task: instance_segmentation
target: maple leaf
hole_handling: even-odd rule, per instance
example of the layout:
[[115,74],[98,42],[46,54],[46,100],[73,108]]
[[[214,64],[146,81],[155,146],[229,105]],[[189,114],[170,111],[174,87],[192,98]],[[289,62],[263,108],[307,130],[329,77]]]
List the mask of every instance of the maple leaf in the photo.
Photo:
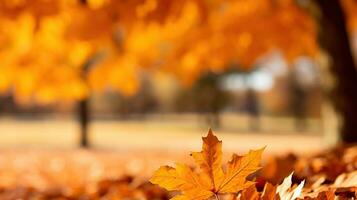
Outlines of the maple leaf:
[[264,200],[269,200],[280,199],[276,191],[277,191],[277,186],[272,185],[271,183],[267,182],[264,187],[263,195],[261,199]]
[[151,183],[156,184],[170,191],[182,191],[182,194],[174,197],[175,200],[184,200],[188,199],[195,200],[204,200],[215,196],[217,199],[219,194],[224,194],[231,193],[235,194],[240,191],[253,185],[254,182],[246,180],[247,176],[255,172],[261,168],[259,166],[262,153],[266,147],[256,150],[251,150],[246,156],[240,156],[233,154],[232,159],[228,162],[225,170],[223,170],[222,161],[222,142],[213,133],[211,129],[210,129],[207,136],[202,138],[203,142],[202,151],[198,152],[193,152],[191,155],[200,169],[199,173],[194,173],[187,165],[177,164],[175,168],[167,166],[160,167],[154,174],[150,181]]
[[317,197],[316,199],[319,200],[333,200],[335,199],[335,195],[333,191],[332,190],[328,190],[326,191],[320,192]]
[[262,193],[259,193],[257,190],[256,185],[252,185],[241,192],[241,194],[239,200],[280,200],[279,196],[276,192],[277,187],[267,182]]
[[251,185],[251,186],[244,190],[243,190],[239,199],[242,200],[260,200],[260,195],[255,186],[256,185]]
[[353,172],[340,174],[336,179],[333,185],[336,187],[355,187],[357,182],[357,170]]
[[210,129],[207,136],[202,138],[203,141],[202,150],[201,152],[193,152],[191,155],[194,159],[196,163],[200,168],[203,172],[203,176],[207,179],[207,177],[210,181],[210,185],[212,191],[217,191],[218,187],[220,187],[225,177],[224,178],[224,173],[222,167],[222,141],[219,141],[217,137],[213,135],[213,133],[211,129]]
[[277,193],[278,193],[281,200],[294,200],[298,198],[300,196],[305,183],[305,180],[300,183],[296,188],[292,189],[292,179],[293,171],[289,176],[284,179],[282,184],[277,187]]
[[169,191],[182,190],[185,196],[180,195],[174,199],[185,199],[186,196],[188,196],[192,199],[206,199],[212,196],[213,194],[208,187],[205,186],[201,178],[191,170],[191,168],[186,165],[182,164],[176,164],[176,169],[168,166],[163,166],[158,169],[155,174],[151,179],[150,182],[157,184],[163,187]]
[[[292,172],[289,176],[284,179],[283,183],[278,186],[271,185],[268,181],[265,185],[263,192],[261,193],[258,192],[255,185],[253,185],[243,190],[241,193],[239,200],[293,200],[297,199],[300,195],[302,191],[302,189],[304,185],[304,181],[302,181],[296,188],[292,187],[292,177],[293,173]],[[327,194],[328,193],[324,194],[326,196]]]

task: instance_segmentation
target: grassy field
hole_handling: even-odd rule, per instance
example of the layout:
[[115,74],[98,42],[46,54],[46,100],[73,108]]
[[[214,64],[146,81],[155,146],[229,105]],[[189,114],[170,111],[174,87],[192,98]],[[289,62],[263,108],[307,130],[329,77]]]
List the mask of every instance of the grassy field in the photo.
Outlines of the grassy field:
[[[138,150],[167,151],[189,151],[200,148],[201,142],[200,137],[206,134],[208,126],[198,122],[197,117],[192,115],[178,116],[169,116],[152,116],[145,120],[94,120],[90,126],[90,138],[92,146],[96,149]],[[296,132],[293,127],[293,120],[289,118],[270,118],[266,117],[261,119],[261,131],[250,131],[248,123],[250,119],[245,116],[224,115],[222,119],[223,123],[221,128],[215,131],[224,142],[225,151],[242,151],[263,146],[267,146],[267,152],[276,153],[292,151],[302,153],[306,153],[319,150],[324,147],[323,140],[319,126],[318,121],[309,121],[310,126],[305,132]],[[6,149],[21,148],[25,148],[46,149],[50,148],[61,149],[71,149],[77,146],[79,127],[75,120],[66,118],[51,117],[42,119],[30,119],[0,118],[0,148]]]

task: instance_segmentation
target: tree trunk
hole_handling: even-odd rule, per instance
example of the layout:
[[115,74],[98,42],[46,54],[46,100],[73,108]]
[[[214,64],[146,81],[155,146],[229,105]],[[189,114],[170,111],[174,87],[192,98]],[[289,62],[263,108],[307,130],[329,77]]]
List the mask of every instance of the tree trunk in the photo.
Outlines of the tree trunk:
[[[83,99],[78,102],[78,111],[77,109],[78,114],[78,118],[80,125],[80,147],[84,148],[88,148],[90,147],[89,140],[89,126],[91,114],[90,109],[90,102],[89,104],[90,99],[90,95],[87,96],[87,97]],[[88,71],[89,71],[90,67],[92,67],[100,56],[99,54],[98,54],[89,59],[83,64],[82,73],[81,75],[83,80],[86,80]]]
[[331,97],[334,104],[342,119],[341,126],[340,125],[341,140],[346,143],[352,143],[357,142],[357,73],[352,53],[346,26],[346,19],[339,0],[316,0],[316,3],[319,7],[322,15],[319,19],[320,27],[319,40],[322,47],[329,55],[331,58],[331,71],[335,79],[335,85]]
[[89,147],[88,134],[89,114],[89,109],[88,104],[89,102],[88,98],[87,98],[80,101],[79,100],[78,107],[78,111],[80,126],[80,147],[84,148],[88,148]]

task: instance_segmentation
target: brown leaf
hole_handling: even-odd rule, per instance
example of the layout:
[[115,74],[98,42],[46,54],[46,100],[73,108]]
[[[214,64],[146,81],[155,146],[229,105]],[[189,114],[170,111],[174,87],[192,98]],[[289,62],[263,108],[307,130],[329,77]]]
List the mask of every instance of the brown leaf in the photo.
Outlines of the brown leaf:
[[333,191],[331,190],[327,190],[329,191],[324,191],[319,193],[316,199],[319,200],[333,200],[335,199],[335,195]]
[[260,195],[255,186],[256,185],[251,185],[251,186],[241,192],[241,195],[240,200],[258,200],[260,199]]
[[271,200],[278,199],[277,191],[277,187],[269,183],[266,183],[264,189],[262,197],[262,200]]

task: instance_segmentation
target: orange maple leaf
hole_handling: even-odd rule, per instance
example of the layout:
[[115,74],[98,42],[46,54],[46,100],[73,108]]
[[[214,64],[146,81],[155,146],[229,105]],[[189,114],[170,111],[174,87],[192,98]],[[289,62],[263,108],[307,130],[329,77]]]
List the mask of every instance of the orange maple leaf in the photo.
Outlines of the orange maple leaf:
[[175,200],[205,200],[214,197],[218,198],[219,194],[236,193],[254,184],[254,182],[246,180],[247,176],[255,172],[261,168],[259,166],[262,153],[266,147],[256,150],[252,150],[246,155],[240,156],[233,154],[232,158],[227,164],[225,170],[222,165],[222,142],[213,133],[210,128],[207,136],[202,138],[203,142],[202,151],[192,153],[191,155],[200,169],[200,172],[194,173],[188,165],[180,164],[176,164],[176,168],[165,166],[160,167],[154,174],[150,181],[151,183],[156,184],[170,191],[181,191],[182,194],[174,197]]
[[[280,197],[276,190],[277,190],[277,186],[275,186],[267,182],[265,185],[263,192],[261,193],[258,192],[256,187],[257,186],[253,185],[243,190],[241,193],[239,200],[280,200]],[[238,198],[233,198],[236,199]]]

